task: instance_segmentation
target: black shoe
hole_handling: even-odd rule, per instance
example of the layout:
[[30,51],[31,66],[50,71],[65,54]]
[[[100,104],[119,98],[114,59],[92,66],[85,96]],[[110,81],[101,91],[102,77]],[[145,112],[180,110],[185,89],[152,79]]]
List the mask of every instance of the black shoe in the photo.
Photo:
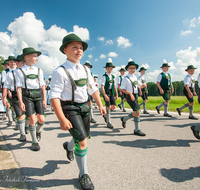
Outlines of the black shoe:
[[118,106],[122,111],[122,108],[120,104],[118,104]]
[[26,136],[25,135],[21,135],[19,141],[24,142],[26,141]]
[[111,123],[107,123],[107,127],[111,129],[113,129],[113,127]]
[[69,151],[67,147],[68,146],[68,142],[64,142],[66,143],[63,143],[63,147],[66,151],[67,158],[71,161],[75,160],[74,159],[73,151]]
[[192,130],[194,136],[198,139],[200,139],[200,131],[195,131],[195,126],[191,126],[191,130]]
[[41,132],[36,132],[36,137],[39,142],[41,139]]
[[16,125],[14,129],[15,130],[19,130],[18,125]]
[[176,109],[179,115],[181,116],[181,112],[179,108]]
[[121,117],[123,118],[119,118],[121,119],[123,128],[126,128],[126,122],[123,121],[124,117]]
[[189,120],[190,119],[198,120],[198,118],[194,116],[189,116]]
[[172,115],[171,115],[167,113],[168,114],[164,114],[165,117],[172,117]]
[[145,111],[143,111],[143,114],[149,114],[149,112]]
[[155,109],[156,108],[158,114],[160,114],[160,110],[156,105]]
[[124,109],[121,111],[126,112],[126,110]]
[[84,174],[81,178],[79,176],[79,181],[82,189],[85,190],[94,190],[94,186],[88,174]]
[[29,131],[28,127],[25,127],[25,133],[28,134],[29,132]]
[[140,130],[136,131],[134,129],[134,134],[140,136],[145,136],[147,135]]
[[33,151],[39,151],[40,149],[40,147],[38,143],[32,143],[32,147]]
[[12,121],[10,121],[6,124],[10,126],[12,125]]
[[90,122],[91,123],[96,123],[96,121],[92,118]]
[[107,122],[107,118],[104,114],[103,117],[106,124]]

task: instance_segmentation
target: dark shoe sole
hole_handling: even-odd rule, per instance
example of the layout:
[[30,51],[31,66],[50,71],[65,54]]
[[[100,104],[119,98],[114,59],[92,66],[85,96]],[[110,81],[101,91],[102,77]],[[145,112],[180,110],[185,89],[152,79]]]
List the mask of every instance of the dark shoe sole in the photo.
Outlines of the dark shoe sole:
[[160,114],[160,111],[157,107],[156,105],[156,107],[157,113]]
[[121,118],[120,118],[122,122],[122,127],[125,128],[126,128],[126,122],[123,121],[124,117],[123,117]]
[[67,147],[68,146],[68,142],[64,142],[66,143],[63,143],[63,147],[66,151],[67,157],[70,161],[73,161],[74,160],[73,151],[69,151]]
[[179,108],[176,109],[179,115],[181,116],[181,110],[180,112]]

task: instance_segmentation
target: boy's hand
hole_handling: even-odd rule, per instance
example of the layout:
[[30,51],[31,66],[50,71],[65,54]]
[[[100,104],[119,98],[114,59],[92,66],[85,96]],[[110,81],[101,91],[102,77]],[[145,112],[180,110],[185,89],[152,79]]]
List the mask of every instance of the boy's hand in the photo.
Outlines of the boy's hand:
[[194,92],[194,96],[197,96],[197,94],[198,93]]
[[160,89],[160,94],[164,94],[164,93],[163,89]]
[[189,97],[192,98],[193,96],[192,92],[190,92],[192,91],[188,92]]
[[103,107],[99,107],[99,111],[101,115],[105,115],[106,113],[106,111],[104,107],[102,106]]
[[6,106],[7,109],[11,108],[10,107],[10,103],[8,102]]
[[45,109],[47,104],[45,99],[44,101],[43,99],[43,108]]
[[68,119],[64,118],[65,119],[60,120],[60,126],[62,130],[68,130],[72,128],[73,128],[71,123]]
[[142,96],[142,92],[139,92],[139,95]]
[[109,101],[109,97],[106,95],[104,96],[106,101]]
[[3,98],[3,105],[6,106],[7,106],[8,102],[6,98]]
[[118,98],[118,95],[116,95],[115,100],[119,99]]
[[24,113],[26,111],[25,106],[25,104],[23,103],[19,103],[20,108]]

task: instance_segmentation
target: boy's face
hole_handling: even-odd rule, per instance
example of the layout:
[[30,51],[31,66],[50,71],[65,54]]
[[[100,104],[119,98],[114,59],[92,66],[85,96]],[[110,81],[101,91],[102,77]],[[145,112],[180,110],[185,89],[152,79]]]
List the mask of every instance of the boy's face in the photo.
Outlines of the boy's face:
[[9,64],[5,64],[3,65],[4,69],[8,69],[9,68]]
[[168,72],[169,68],[170,67],[162,67],[162,69],[165,73]]
[[127,68],[127,69],[130,75],[131,73],[131,75],[134,74],[136,71],[136,66],[134,65],[132,65]]
[[16,61],[17,69],[18,69],[25,65],[25,62],[23,61]]
[[16,62],[12,60],[8,60],[7,62],[9,63],[9,67],[12,69],[14,69],[16,66]]
[[121,73],[122,77],[125,73],[125,71],[120,71],[120,75]]
[[82,57],[83,53],[83,47],[82,42],[75,41],[70,43],[64,48],[63,52],[67,55],[67,59],[72,62],[75,63],[79,63],[79,61]]
[[98,81],[97,80],[97,78],[94,78],[94,82]]
[[142,76],[143,75],[145,74],[145,70],[143,70],[140,72]]
[[32,54],[25,55],[24,58],[26,60],[26,64],[29,65],[35,65],[37,63],[38,57],[37,53],[30,53]]
[[193,75],[195,71],[195,69],[189,69],[187,72],[191,75]]
[[107,67],[105,68],[107,73],[110,74],[112,73],[113,67]]

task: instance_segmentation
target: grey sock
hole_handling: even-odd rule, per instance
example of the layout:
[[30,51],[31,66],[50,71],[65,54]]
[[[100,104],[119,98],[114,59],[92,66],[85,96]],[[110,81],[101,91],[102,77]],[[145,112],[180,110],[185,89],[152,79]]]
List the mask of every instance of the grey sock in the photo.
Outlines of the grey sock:
[[158,106],[156,107],[159,109],[161,109],[162,106],[164,106],[164,102],[163,102]]
[[95,108],[97,106],[95,102],[94,104]]
[[146,103],[143,103],[143,108],[145,112],[146,110]]
[[141,130],[140,129],[140,117],[134,117],[135,131]]
[[45,124],[43,123],[44,124],[40,124],[38,121],[37,121],[36,125],[37,123],[36,132],[40,132],[41,127]]
[[12,113],[11,109],[7,109],[6,111],[7,113],[8,119],[11,123],[13,121],[12,118]]
[[125,117],[124,117],[123,121],[125,122],[134,117],[133,115],[132,117],[132,113],[129,113],[129,115]]
[[76,160],[79,170],[79,176],[82,177],[82,175],[87,174],[88,174],[87,165],[87,149],[88,151],[87,147],[85,150],[75,150],[74,152]]
[[107,123],[111,123],[110,120],[110,110],[107,110]]
[[15,123],[16,126],[19,130],[19,127],[16,119],[16,115],[15,111],[12,111],[12,118]]
[[25,127],[29,127],[29,119],[26,119],[25,122]]
[[18,125],[20,132],[21,135],[25,135],[25,120],[17,120]]
[[91,118],[92,120],[93,118],[93,111],[92,106],[90,106],[91,110],[90,108]]
[[189,106],[189,116],[193,116],[193,106]]
[[67,147],[69,151],[73,151],[75,147],[75,143],[73,138],[68,142],[68,146]]
[[36,126],[30,126],[29,124],[29,129],[32,139],[33,144],[34,143],[38,143],[38,141],[36,137]]
[[143,103],[142,101],[139,105],[140,108]]
[[125,101],[122,101],[122,106],[124,110],[125,108]]
[[198,125],[195,126],[195,131],[200,131],[200,124]]
[[164,104],[164,114],[167,114],[168,112],[168,104]]
[[189,106],[187,102],[186,104],[185,104],[181,107],[178,109],[181,111],[185,108]]

